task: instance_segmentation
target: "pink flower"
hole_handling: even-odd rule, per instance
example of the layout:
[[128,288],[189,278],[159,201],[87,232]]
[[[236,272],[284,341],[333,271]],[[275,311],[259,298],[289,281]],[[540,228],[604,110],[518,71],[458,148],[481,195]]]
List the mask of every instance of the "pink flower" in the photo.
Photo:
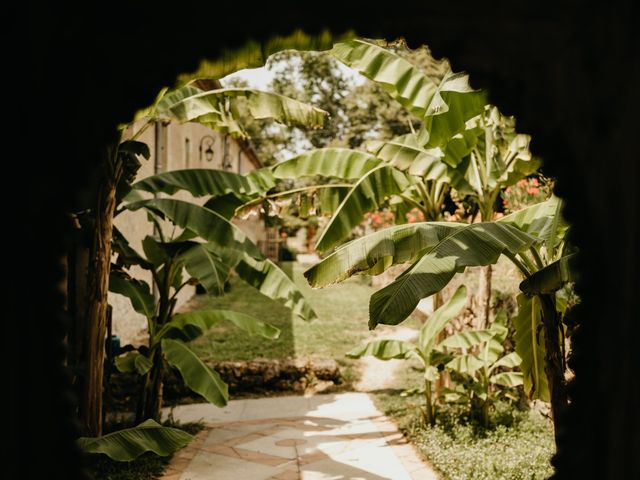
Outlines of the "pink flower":
[[539,183],[537,179],[536,178],[532,178],[534,179],[531,179],[531,184],[536,187],[539,186]]
[[508,206],[509,205],[509,201],[507,200],[503,200],[503,204],[504,206]]
[[527,181],[524,179],[522,179],[518,181],[516,185],[521,188],[526,186],[527,185]]
[[507,187],[505,191],[507,192],[505,193],[510,193],[511,191],[511,187]]
[[539,193],[539,189],[535,187],[531,187],[528,189],[528,193],[531,195],[537,195]]
[[408,223],[414,223],[416,222],[416,218],[412,216],[409,216],[408,219]]

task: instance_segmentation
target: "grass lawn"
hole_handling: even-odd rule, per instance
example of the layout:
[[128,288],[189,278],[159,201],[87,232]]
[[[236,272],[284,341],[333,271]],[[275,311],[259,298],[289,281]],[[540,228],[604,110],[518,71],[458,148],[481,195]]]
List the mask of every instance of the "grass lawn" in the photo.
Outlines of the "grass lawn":
[[422,405],[422,396],[404,398],[390,394],[376,394],[375,401],[377,407],[394,420],[433,468],[439,473],[441,480],[539,480],[549,478],[554,471],[549,462],[555,451],[551,421],[534,411],[519,411],[507,405],[499,405],[492,417],[491,426],[486,430],[469,418],[465,410],[455,406],[443,406],[438,413],[436,426],[432,428],[423,426],[418,407]]
[[[292,316],[288,309],[261,294],[238,279],[231,279],[231,289],[222,297],[199,295],[193,298],[185,308],[226,308],[247,313],[281,328],[280,339],[270,340],[259,337],[250,337],[230,324],[223,324],[212,329],[192,343],[192,347],[203,360],[208,361],[299,358],[318,359],[335,359],[342,367],[342,373],[348,383],[356,379],[357,373],[354,367],[357,361],[346,358],[344,353],[374,336],[367,328],[369,298],[374,291],[366,277],[356,276],[340,284],[322,289],[310,289],[302,273],[307,267],[295,262],[286,262],[282,267],[295,281],[318,315],[318,319],[308,322]],[[417,320],[408,320],[402,325],[417,326]],[[383,330],[385,326],[381,326],[375,332]]]

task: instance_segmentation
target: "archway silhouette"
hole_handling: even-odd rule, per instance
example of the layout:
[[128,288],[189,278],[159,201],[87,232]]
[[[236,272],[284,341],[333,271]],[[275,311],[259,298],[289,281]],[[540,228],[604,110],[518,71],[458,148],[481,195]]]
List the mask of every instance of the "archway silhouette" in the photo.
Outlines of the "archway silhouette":
[[[114,126],[128,119],[164,85],[170,85],[180,73],[195,70],[202,58],[219,59],[225,49],[240,48],[249,38],[261,43],[299,27],[312,36],[327,28],[338,33],[352,29],[361,36],[391,38],[404,36],[411,47],[428,44],[436,57],[448,56],[455,70],[468,71],[475,87],[488,89],[492,103],[517,118],[520,130],[533,136],[532,150],[544,159],[546,173],[559,179],[555,192],[566,200],[565,215],[573,225],[573,242],[581,248],[579,293],[584,301],[574,315],[581,328],[575,338],[572,365],[577,375],[569,387],[572,400],[554,463],[558,478],[625,478],[626,472],[639,471],[638,363],[633,356],[633,325],[639,309],[634,297],[638,284],[633,267],[637,264],[637,151],[634,143],[638,92],[637,40],[632,32],[633,5],[622,2],[593,14],[575,3],[531,6],[504,4],[493,6],[461,0],[453,2],[427,2],[376,9],[355,5],[326,2],[309,12],[291,2],[254,8],[250,17],[236,5],[205,4],[192,11],[164,11],[149,3],[113,5],[77,10],[69,6],[30,12],[28,29],[34,37],[28,72],[39,87],[57,95],[44,96],[56,119],[46,124],[36,142],[48,148],[46,158],[36,150],[30,153],[39,174],[31,177],[29,197],[16,225],[26,234],[20,248],[30,254],[16,272],[9,294],[10,341],[29,338],[29,356],[18,350],[10,358],[20,358],[20,375],[12,373],[10,390],[16,392],[11,421],[19,439],[14,458],[28,460],[34,450],[40,459],[22,467],[36,470],[44,465],[49,477],[78,478],[79,455],[72,442],[76,435],[69,392],[62,368],[64,331],[63,298],[57,286],[64,273],[59,259],[69,233],[64,212],[85,203],[99,178],[97,164],[104,147],[115,139]],[[25,295],[36,271],[39,288],[38,302]]]

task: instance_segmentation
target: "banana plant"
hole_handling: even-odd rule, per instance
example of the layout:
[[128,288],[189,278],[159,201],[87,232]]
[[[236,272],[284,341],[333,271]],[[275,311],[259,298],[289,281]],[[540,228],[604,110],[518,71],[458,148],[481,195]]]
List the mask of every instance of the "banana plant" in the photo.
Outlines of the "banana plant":
[[[125,205],[128,210],[146,209],[150,218],[155,220],[160,238],[146,237],[142,243],[144,255],[137,253],[120,234],[116,235],[115,249],[119,255],[110,277],[110,291],[129,297],[134,309],[145,316],[148,322],[149,341],[147,345],[116,359],[116,365],[122,371],[136,372],[144,377],[144,387],[138,403],[137,417],[139,421],[150,418],[158,420],[160,411],[162,378],[167,364],[177,368],[187,386],[213,404],[224,407],[228,399],[227,387],[217,373],[204,364],[190,349],[185,342],[193,339],[221,321],[229,321],[246,332],[273,339],[280,333],[276,328],[257,319],[241,313],[223,310],[208,310],[189,313],[174,313],[177,295],[186,285],[199,283],[210,293],[220,295],[232,268],[242,280],[257,288],[262,293],[282,303],[302,318],[309,319],[315,318],[315,314],[293,282],[271,261],[263,257],[258,249],[239,228],[217,213],[203,206],[171,198],[139,200]],[[147,283],[133,278],[126,272],[133,264],[150,271],[158,293],[156,302]],[[167,238],[162,232],[159,219],[165,219],[175,226],[184,228],[187,235],[183,233],[173,238]]]
[[512,369],[520,366],[522,361],[516,351],[503,356],[504,349],[503,343],[509,330],[504,325],[506,316],[502,310],[487,329],[463,331],[445,338],[437,347],[448,349],[442,356],[444,366],[457,374],[456,386],[452,389],[442,389],[441,394],[446,401],[461,401],[471,406],[472,411],[479,411],[482,424],[486,427],[489,423],[489,409],[499,395],[508,395],[510,389],[523,384],[523,376],[522,372],[506,371],[498,371],[498,369]]
[[103,339],[106,334],[107,295],[113,226],[113,219],[122,195],[118,190],[127,190],[132,179],[129,168],[131,155],[142,155],[148,158],[148,151],[139,150],[137,139],[148,127],[158,121],[197,122],[217,130],[228,132],[236,136],[247,136],[237,119],[239,101],[244,102],[250,113],[256,119],[270,118],[282,123],[317,128],[323,125],[327,112],[278,94],[249,89],[222,89],[204,90],[198,87],[203,82],[191,81],[173,90],[163,89],[150,107],[142,111],[135,119],[143,121],[140,127],[126,142],[123,136],[126,126],[122,126],[118,143],[105,154],[102,164],[102,175],[92,205],[81,215],[92,217],[85,223],[92,226],[87,230],[92,237],[87,243],[91,249],[86,281],[80,278],[78,284],[87,284],[87,304],[77,317],[87,320],[78,347],[82,352],[84,371],[81,377],[80,406],[80,419],[86,433],[97,437],[102,431],[102,391],[104,354]]
[[435,403],[433,399],[433,392],[432,385],[438,377],[438,370],[435,365],[439,362],[440,357],[436,355],[443,342],[438,343],[438,337],[449,321],[457,315],[466,303],[467,292],[465,286],[460,286],[448,301],[435,311],[420,328],[418,342],[414,344],[406,341],[392,340],[379,340],[370,342],[364,346],[352,350],[346,355],[352,358],[360,358],[369,354],[381,360],[400,359],[416,359],[420,362],[424,375],[424,385],[425,405],[423,411],[425,422],[431,426],[435,425]]
[[396,217],[400,222],[409,209],[418,208],[428,220],[440,220],[446,195],[451,186],[463,192],[470,192],[471,188],[458,170],[459,165],[472,149],[475,136],[465,131],[465,122],[481,113],[486,103],[484,93],[470,89],[467,75],[449,72],[441,81],[430,78],[420,69],[380,42],[362,39],[352,39],[335,45],[329,53],[345,64],[378,84],[422,123],[420,131],[398,137],[387,142],[369,142],[367,152],[337,148],[327,148],[304,153],[275,166],[273,172],[277,178],[298,179],[317,175],[337,180],[333,183],[322,183],[303,188],[307,195],[322,192],[324,196],[319,203],[320,211],[333,215],[317,241],[316,248],[321,251],[328,251],[350,236],[354,227],[360,223],[365,213],[390,205],[399,213]]
[[[529,150],[530,136],[516,133],[514,118],[503,116],[495,106],[486,106],[482,114],[470,120],[464,133],[472,146],[465,161],[458,164],[458,170],[470,188],[470,197],[476,202],[482,221],[493,221],[497,199],[504,188],[514,185],[517,181],[537,171],[541,162],[532,156]],[[480,279],[478,293],[478,304],[481,309],[477,324],[477,328],[484,328],[489,322],[491,297],[492,267],[488,265],[480,269]]]
[[501,255],[505,255],[519,270],[525,279],[519,286],[526,298],[531,300],[535,308],[527,310],[523,307],[516,323],[516,350],[522,359],[525,388],[531,397],[544,399],[544,382],[547,381],[555,425],[567,402],[564,374],[565,366],[563,352],[561,314],[556,307],[555,292],[572,279],[568,266],[576,254],[565,241],[568,226],[560,216],[561,202],[556,197],[504,217],[495,222],[484,222],[469,224],[450,222],[427,222],[393,226],[347,243],[304,273],[311,286],[321,287],[343,280],[355,274],[378,275],[394,264],[408,263],[412,264],[390,284],[374,293],[370,300],[369,328],[375,328],[379,323],[396,325],[407,318],[415,308],[420,300],[442,290],[456,274],[464,271],[467,267],[495,264]]

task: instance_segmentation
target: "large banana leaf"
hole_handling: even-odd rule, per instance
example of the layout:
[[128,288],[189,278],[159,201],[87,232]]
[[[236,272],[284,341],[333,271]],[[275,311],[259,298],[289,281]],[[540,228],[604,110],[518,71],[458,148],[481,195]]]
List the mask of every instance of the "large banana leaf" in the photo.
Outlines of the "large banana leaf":
[[440,291],[451,279],[455,273],[464,271],[466,267],[488,265],[496,263],[500,255],[506,252],[513,256],[537,243],[537,239],[511,226],[497,223],[484,222],[458,227],[446,237],[441,237],[439,242],[429,250],[408,269],[399,276],[394,282],[373,294],[370,301],[370,315],[369,326],[374,329],[377,324],[398,324],[408,317],[421,299]]
[[470,348],[486,342],[494,336],[494,332],[488,329],[483,330],[479,330],[463,331],[453,335],[449,336],[440,342],[439,346],[451,348]]
[[247,107],[252,117],[256,119],[265,119],[269,118],[285,124],[315,128],[323,127],[327,112],[320,109],[276,93],[249,89],[221,89],[206,91],[202,91],[192,86],[188,85],[179,89],[180,95],[176,92],[168,95],[157,105],[157,115],[161,117],[166,116],[177,120],[181,122],[198,121],[209,124],[216,123],[220,120],[226,120],[226,114],[234,110],[234,104],[238,98],[245,98]]
[[165,338],[161,341],[162,348],[165,358],[169,364],[177,368],[181,375],[187,387],[201,395],[208,401],[217,406],[222,407],[226,405],[228,401],[228,385],[220,378],[219,374],[206,365],[200,358],[181,341]]
[[523,374],[520,372],[504,372],[491,376],[489,379],[490,382],[494,384],[500,385],[505,387],[512,388],[523,384]]
[[164,427],[153,420],[149,419],[135,427],[122,430],[96,438],[82,437],[77,440],[78,444],[83,451],[90,453],[102,453],[117,461],[131,461],[146,452],[151,451],[160,456],[166,456],[171,454],[190,443],[194,437],[180,429]]
[[230,220],[237,215],[237,211],[248,204],[252,200],[256,199],[245,195],[232,193],[229,193],[224,195],[211,198],[202,206],[217,213],[224,217],[225,219]]
[[400,359],[408,358],[416,350],[414,345],[408,342],[396,340],[379,340],[377,341],[372,341],[361,347],[356,348],[347,353],[346,355],[351,358],[360,358],[368,355],[373,356],[381,360]]
[[471,374],[485,366],[485,362],[475,354],[463,354],[454,357],[453,359],[446,364],[446,367],[455,371],[462,373],[466,373]]
[[166,172],[148,177],[134,184],[132,188],[153,193],[165,193],[171,195],[180,190],[186,190],[196,197],[207,196],[216,197],[231,193],[251,195],[258,194],[263,194],[275,185],[275,181],[270,177],[270,173],[267,169],[258,176],[245,176],[227,171],[211,169],[186,169]]
[[423,177],[430,180],[438,180],[447,176],[448,171],[447,164],[443,162],[444,152],[439,148],[426,149],[420,146],[417,142],[414,135],[409,134],[387,141],[372,141],[367,144],[368,150],[373,153],[376,157],[381,159],[400,170],[409,172],[410,174]]
[[335,186],[328,188],[321,188],[314,197],[315,201],[314,206],[318,214],[327,215],[333,215],[344,200],[344,199],[350,190],[350,186]]
[[230,268],[212,249],[201,244],[197,244],[181,254],[180,258],[184,261],[185,268],[190,275],[198,280],[208,293],[216,295],[221,295],[224,290],[224,285],[229,276]]
[[172,109],[187,99],[196,95],[198,95],[204,92],[202,89],[198,88],[194,85],[184,85],[173,90],[166,90],[160,94],[160,98],[157,100],[151,113],[152,116],[160,118],[170,116]]
[[554,262],[553,262],[539,270],[521,282],[519,287],[522,292],[528,295],[535,295],[555,292],[562,288],[565,284],[573,280],[572,273],[570,267],[570,261],[578,254],[574,253],[565,256]]
[[[546,240],[553,232],[558,240],[562,238],[561,234],[569,227],[563,228],[557,225],[557,215],[560,201],[557,197],[553,196],[549,200],[530,206],[501,218],[496,222],[501,224],[510,225],[526,233]],[[559,228],[563,232],[558,232]],[[560,220],[561,224],[565,223]]]
[[450,73],[442,81],[428,113],[424,119],[422,129],[419,136],[419,141],[427,147],[443,146],[455,135],[463,131],[468,120],[482,113],[487,102],[487,98],[484,92],[474,90],[470,87],[468,76],[462,73]]
[[176,337],[186,341],[192,340],[201,335],[215,325],[224,321],[229,321],[247,333],[251,336],[258,335],[270,339],[277,339],[280,333],[279,329],[254,317],[240,312],[236,312],[228,310],[203,310],[194,312],[176,314],[155,336],[159,339],[164,337],[171,338]]
[[420,349],[426,357],[429,355],[434,346],[438,336],[449,321],[457,315],[464,306],[466,302],[467,290],[464,285],[460,285],[446,303],[436,310],[427,320],[421,328],[418,343]]
[[248,255],[243,254],[241,260],[234,267],[236,272],[241,279],[258,290],[262,294],[279,302],[290,308],[295,315],[307,320],[317,319],[317,315],[293,281],[279,268],[270,260],[266,259],[262,260],[258,260]]
[[242,230],[221,215],[213,211],[195,204],[185,201],[166,198],[168,199],[151,199],[132,203],[125,206],[132,211],[141,208],[145,208],[168,218],[176,225],[187,229],[197,234],[202,238],[223,248],[236,245],[238,249],[247,251],[251,255],[261,259],[262,255],[258,249],[248,238]]
[[494,170],[492,174],[497,184],[503,186],[513,185],[519,180],[537,171],[542,163],[539,158],[533,157],[529,151],[530,136],[522,134],[516,134],[503,155],[498,155],[494,160]]
[[472,150],[477,144],[481,130],[477,127],[473,128],[468,128],[454,135],[449,139],[444,148],[444,154],[443,161],[453,168],[455,168],[459,166],[465,157],[467,157]]
[[400,194],[409,186],[409,182],[405,174],[392,167],[385,165],[381,165],[366,173],[355,183],[335,212],[317,240],[316,248],[321,251],[326,251],[332,248],[351,235],[353,228],[360,224],[366,212],[380,208],[392,195]]
[[197,243],[189,240],[182,241],[162,242],[149,235],[147,235],[142,242],[143,250],[147,258],[156,268],[167,262],[171,259],[178,257],[182,253],[197,245]]
[[276,165],[273,169],[273,173],[276,178],[297,178],[317,175],[347,179],[359,179],[365,174],[381,164],[381,160],[366,152],[341,148],[322,148],[298,155]]
[[413,114],[422,120],[426,128],[422,144],[428,146],[439,146],[453,135],[464,129],[467,120],[481,113],[486,102],[483,94],[474,90],[469,86],[467,75],[450,73],[438,84],[405,59],[376,43],[361,39],[353,39],[334,45],[330,53],[348,66],[381,85],[390,95]]
[[155,301],[151,293],[149,285],[143,281],[134,279],[123,273],[118,271],[111,271],[109,278],[109,289],[111,292],[123,295],[130,299],[132,305],[135,311],[143,315],[148,319],[154,318],[155,310]]
[[373,154],[401,170],[406,171],[412,175],[421,177],[422,181],[434,181],[438,183],[448,183],[461,193],[471,193],[473,189],[463,175],[465,169],[468,162],[464,160],[473,145],[473,140],[465,131],[449,140],[444,150],[438,147],[434,148],[423,148],[414,134],[402,135],[390,141],[379,141],[369,142],[368,147]]
[[499,367],[510,368],[514,368],[520,366],[522,362],[522,360],[516,351],[511,353],[501,358],[497,361],[491,366],[491,371]]
[[365,274],[376,275],[382,273],[393,265],[415,261],[428,249],[433,248],[444,238],[456,231],[466,227],[465,224],[449,222],[429,222],[393,226],[354,240],[340,247],[333,253],[303,273],[312,287],[324,287],[341,281],[355,274]]
[[544,332],[542,326],[539,301],[536,296],[529,298],[523,294],[517,296],[518,314],[513,320],[515,329],[515,349],[522,360],[521,367],[524,378],[524,388],[529,397],[549,401],[550,395],[544,364],[545,360]]
[[149,270],[153,268],[152,264],[134,249],[130,245],[128,241],[120,231],[113,225],[112,237],[113,252],[117,254],[118,256],[116,263],[119,266],[127,268],[133,265],[139,265],[141,268]]

